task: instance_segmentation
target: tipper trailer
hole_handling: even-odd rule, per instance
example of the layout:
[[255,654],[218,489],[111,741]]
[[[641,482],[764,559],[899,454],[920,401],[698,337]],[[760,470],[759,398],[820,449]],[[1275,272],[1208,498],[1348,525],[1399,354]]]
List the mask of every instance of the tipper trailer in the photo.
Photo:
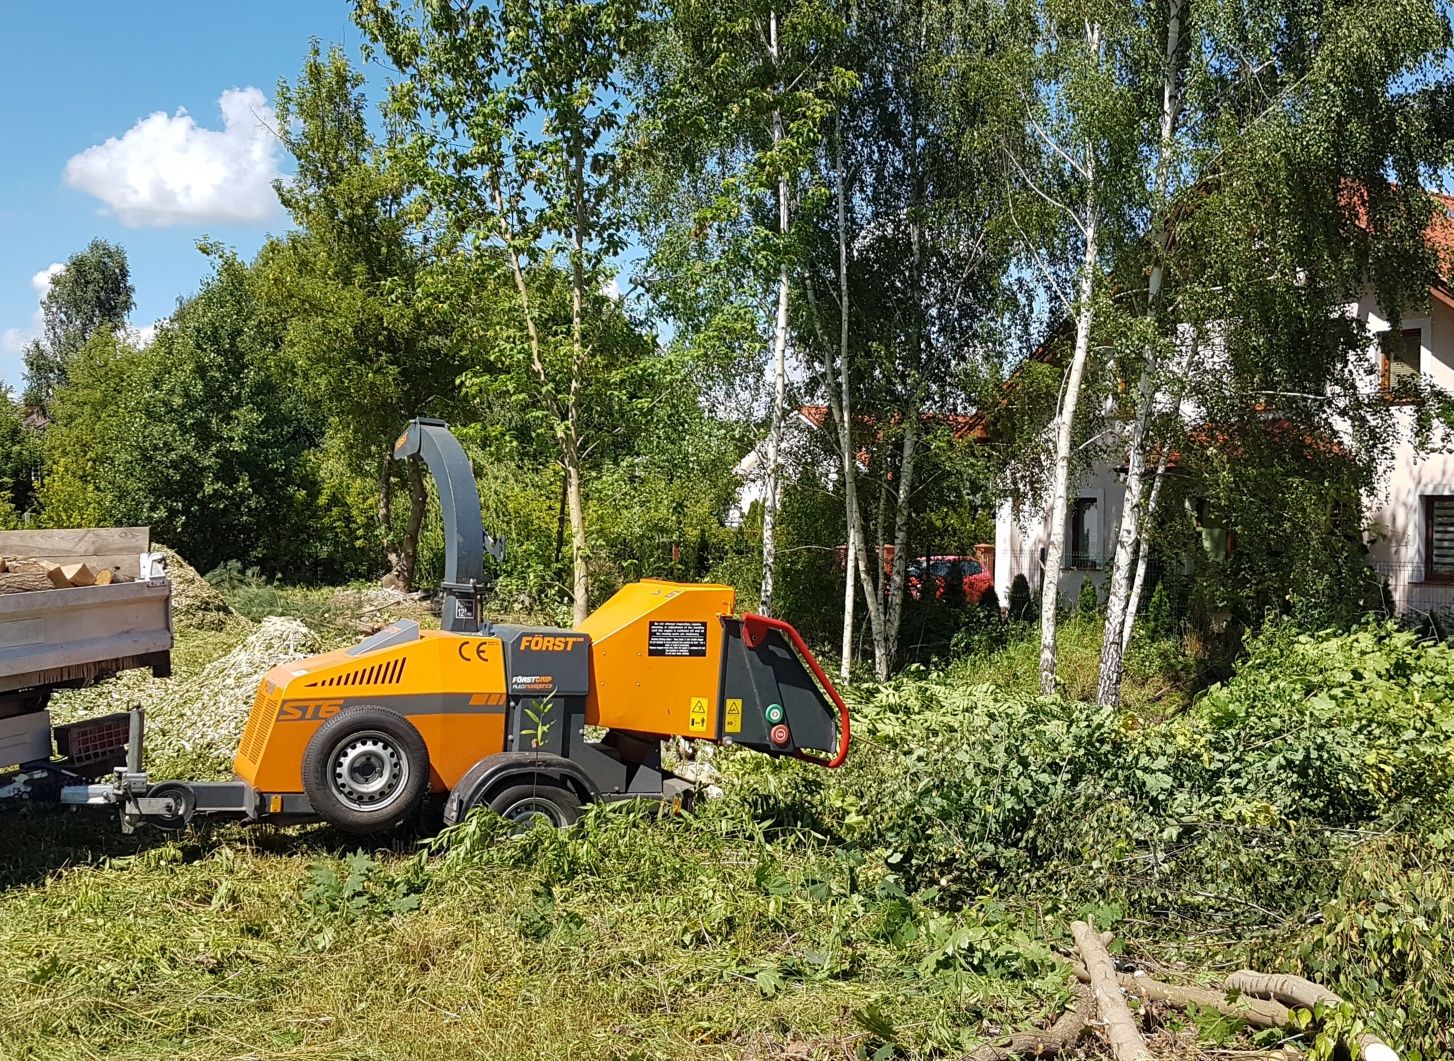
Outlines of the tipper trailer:
[[0,594],[0,799],[54,799],[64,785],[105,775],[124,762],[133,720],[125,711],[53,727],[48,707],[53,691],[84,686],[130,668],[149,667],[156,676],[169,676],[173,643],[170,584],[160,555],[149,552],[149,531],[144,527],[0,532],[0,554],[63,563],[82,563],[118,575],[111,584],[33,590]]
[[142,715],[134,711],[128,761],[109,782],[66,787],[64,803],[118,806],[124,830],[144,822],[177,829],[199,816],[283,823],[322,820],[346,831],[377,834],[414,818],[430,793],[444,797],[444,820],[449,823],[484,805],[520,823],[540,819],[559,826],[573,822],[584,803],[636,799],[669,800],[691,789],[663,768],[660,745],[669,738],[738,744],[769,755],[800,757],[833,768],[843,763],[849,747],[849,716],[843,701],[794,628],[778,619],[734,613],[734,591],[726,586],[645,580],[624,587],[575,629],[500,624],[482,616],[485,536],[473,472],[461,446],[442,421],[417,419],[396,442],[395,457],[423,460],[438,486],[446,545],[440,631],[401,620],[349,648],[276,667],[262,680],[237,752],[232,781],[152,780],[142,764]]

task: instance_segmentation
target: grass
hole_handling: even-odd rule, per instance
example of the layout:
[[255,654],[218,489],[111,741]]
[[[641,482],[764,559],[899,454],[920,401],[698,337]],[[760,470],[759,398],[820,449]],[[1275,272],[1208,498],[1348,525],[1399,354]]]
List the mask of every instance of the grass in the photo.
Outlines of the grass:
[[[124,838],[112,817],[38,807],[7,815],[0,857],[0,1059],[350,1058],[849,1058],[883,1044],[864,1024],[909,1043],[904,1056],[929,1056],[936,1043],[972,1044],[996,1021],[1032,1022],[1066,995],[1065,979],[1046,964],[1008,981],[954,969],[945,978],[918,968],[941,945],[950,921],[916,934],[907,901],[881,888],[885,874],[858,866],[810,830],[770,824],[793,815],[756,790],[749,805],[731,798],[670,820],[604,807],[571,833],[502,840],[469,823],[451,850],[424,865],[411,841],[360,854],[356,841],[326,828],[227,827],[176,836],[149,830]],[[244,586],[228,596],[244,616],[259,605],[318,623],[328,640],[346,639],[336,592]],[[178,629],[173,669],[182,680],[235,647],[253,627],[243,619],[216,630]],[[137,674],[126,679],[127,697],[145,699],[152,679]],[[789,777],[817,769],[789,762]]]
[[[1018,880],[1004,874],[949,900],[952,883],[935,868],[926,891],[906,896],[903,855],[925,851],[931,834],[950,871],[984,855],[994,805],[939,815],[894,856],[874,836],[871,793],[913,825],[916,808],[932,807],[906,760],[933,746],[951,771],[968,772],[996,738],[981,733],[961,746],[864,737],[850,766],[832,776],[804,764],[737,752],[721,756],[728,794],[689,813],[662,818],[631,808],[592,808],[578,828],[509,838],[489,816],[475,816],[427,850],[408,837],[374,850],[327,828],[225,827],[180,835],[121,836],[113,819],[34,807],[6,817],[0,855],[0,1059],[440,1059],[474,1056],[510,1059],[749,1059],[950,1058],[1009,1031],[1044,1024],[1069,997],[1065,970],[1050,956],[1079,907],[1062,896],[1017,894]],[[1019,629],[997,651],[982,650],[919,682],[945,694],[985,683],[1028,694],[1036,685],[1038,638]],[[1177,713],[1190,699],[1196,675],[1174,644],[1138,646],[1128,664],[1126,703],[1147,718]],[[1174,917],[1157,914],[1126,929],[1203,968],[1246,960],[1249,939],[1215,936],[1167,949],[1185,931]],[[1092,692],[1101,631],[1093,620],[1071,620],[1061,627],[1061,675],[1072,698]],[[193,675],[245,638],[251,625],[240,619],[222,631],[179,630],[175,661],[178,676]],[[1162,1013],[1156,1049],[1164,1055],[1194,1056],[1196,1024]],[[270,589],[295,614],[338,605],[334,593]],[[1017,728],[1006,762],[1026,770],[1028,734]],[[1074,712],[1035,731],[1043,752]],[[347,624],[334,613],[324,637],[343,640]],[[959,719],[953,704],[940,709],[946,726]],[[1337,953],[1360,954],[1357,939]],[[1262,945],[1286,939],[1280,927]]]
[[669,820],[603,808],[570,835],[542,834],[506,842],[489,832],[463,836],[427,869],[407,849],[350,856],[350,844],[328,830],[223,829],[200,836],[123,838],[78,819],[41,811],[22,818],[0,867],[0,1056],[21,1059],[118,1058],[672,1058],[769,1057],[848,1058],[872,1038],[853,1014],[868,1009],[913,1041],[972,1033],[985,1017],[1029,1019],[1065,993],[1062,978],[1046,975],[1038,998],[1032,984],[922,977],[886,930],[885,909],[851,865],[810,835],[788,830],[770,839],[727,806]]
[[[1126,659],[1122,695],[1123,704],[1134,712],[1155,717],[1173,714],[1189,705],[1199,685],[1198,667],[1176,640],[1135,638]],[[1012,624],[1004,641],[974,651],[949,665],[943,674],[947,681],[991,685],[1006,691],[1031,695],[1039,690],[1040,633],[1038,624]],[[1071,615],[1057,625],[1057,674],[1063,696],[1071,700],[1094,701],[1096,697],[1103,632],[1102,620]]]

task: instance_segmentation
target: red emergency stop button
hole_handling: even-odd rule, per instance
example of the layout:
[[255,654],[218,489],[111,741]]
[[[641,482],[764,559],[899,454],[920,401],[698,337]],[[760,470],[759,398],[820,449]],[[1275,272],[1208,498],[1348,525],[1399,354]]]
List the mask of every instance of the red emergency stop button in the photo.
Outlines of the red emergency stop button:
[[784,724],[779,724],[772,727],[770,734],[770,739],[773,744],[781,747],[787,745],[790,740],[790,732],[788,726]]

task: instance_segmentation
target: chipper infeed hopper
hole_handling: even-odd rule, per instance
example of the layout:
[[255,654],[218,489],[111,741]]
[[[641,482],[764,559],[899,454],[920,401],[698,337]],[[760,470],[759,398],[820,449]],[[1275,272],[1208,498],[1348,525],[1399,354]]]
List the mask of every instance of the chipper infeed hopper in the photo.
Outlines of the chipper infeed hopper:
[[796,630],[778,619],[735,614],[731,587],[647,580],[625,586],[574,630],[497,624],[482,618],[480,606],[485,538],[474,479],[464,452],[442,422],[417,419],[400,440],[395,455],[425,460],[439,488],[447,532],[442,630],[426,630],[410,620],[396,623],[352,647],[275,668],[262,681],[238,751],[231,782],[150,781],[140,766],[139,746],[113,786],[78,786],[65,797],[71,802],[120,803],[125,827],[144,821],[177,828],[199,813],[251,820],[324,820],[352,832],[382,832],[413,818],[431,792],[444,796],[444,819],[451,823],[476,806],[488,806],[514,820],[570,824],[586,802],[677,798],[690,789],[661,766],[661,743],[669,737],[737,744],[765,754],[803,758],[834,768],[843,762],[849,745],[849,713]]

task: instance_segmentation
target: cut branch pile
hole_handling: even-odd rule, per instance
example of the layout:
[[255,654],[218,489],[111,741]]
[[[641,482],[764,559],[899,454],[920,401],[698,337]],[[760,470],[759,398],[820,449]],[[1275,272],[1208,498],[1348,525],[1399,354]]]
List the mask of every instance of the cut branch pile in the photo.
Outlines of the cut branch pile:
[[[1300,977],[1243,970],[1227,976],[1220,989],[1166,983],[1152,978],[1142,971],[1118,971],[1107,949],[1112,939],[1111,933],[1098,933],[1089,919],[1072,923],[1075,955],[1064,959],[1077,979],[1075,1005],[1060,1016],[1048,1029],[1015,1033],[1003,1044],[984,1044],[960,1061],[1005,1061],[1019,1057],[1050,1057],[1072,1050],[1088,1027],[1099,1028],[1116,1061],[1149,1061],[1154,1057],[1143,1038],[1138,1019],[1127,1003],[1128,996],[1177,1008],[1214,1011],[1257,1028],[1292,1028],[1295,1008],[1316,1012],[1315,1007],[1340,1007],[1344,1000],[1328,989]],[[1359,1061],[1400,1061],[1397,1052],[1374,1033],[1360,1030],[1355,1037]]]
[[44,560],[19,557],[2,557],[0,561],[0,593],[28,592],[61,588],[96,586],[132,580],[115,568],[97,568],[85,562],[59,564]]

